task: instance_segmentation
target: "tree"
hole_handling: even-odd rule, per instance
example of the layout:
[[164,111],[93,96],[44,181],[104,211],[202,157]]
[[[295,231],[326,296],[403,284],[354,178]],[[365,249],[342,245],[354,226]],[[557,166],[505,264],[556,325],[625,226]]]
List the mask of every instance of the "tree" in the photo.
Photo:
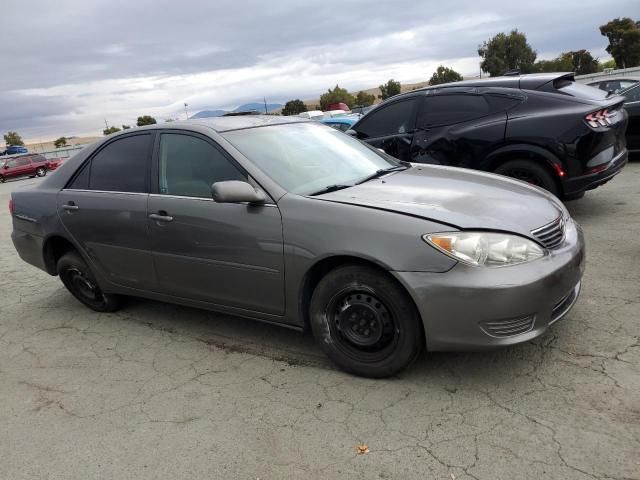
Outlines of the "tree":
[[390,79],[387,83],[379,86],[381,93],[379,96],[380,99],[384,100],[400,93],[401,91],[401,86],[400,82]]
[[17,132],[13,131],[10,131],[6,134],[4,134],[4,139],[7,146],[17,145],[18,146],[24,146],[24,143],[21,137]]
[[131,128],[130,125],[127,125],[123,124],[122,126],[122,130],[130,129]]
[[372,106],[375,101],[375,95],[367,93],[363,91],[359,91],[355,98],[355,103],[357,106],[364,107]]
[[478,48],[478,55],[483,58],[481,65],[481,69],[493,76],[498,76],[502,75],[508,71],[518,69],[522,73],[531,73],[534,69],[534,64],[537,54],[527,42],[525,35],[516,29],[511,31],[508,35],[504,33],[499,33],[482,44]]
[[444,66],[440,65],[433,74],[429,82],[430,85],[438,85],[440,84],[454,82],[463,80],[463,77],[459,73],[454,70]]
[[156,124],[156,119],[151,116],[147,115],[143,115],[145,116],[139,116],[137,119],[137,126],[142,126]]
[[282,115],[296,115],[303,112],[307,111],[306,105],[299,99],[287,101],[285,105],[282,110]]
[[618,68],[628,68],[640,65],[640,23],[633,20],[630,18],[626,17],[624,18],[617,18],[599,27],[601,34],[608,38],[609,44],[605,49],[614,59]]
[[569,71],[574,72],[578,75],[594,73],[599,70],[599,61],[593,57],[589,51],[583,50],[564,52],[554,59],[550,60],[541,60],[535,63],[534,71],[541,72],[556,72]]
[[616,63],[614,59],[611,59],[607,61],[599,64],[599,71],[603,71],[605,69],[616,69]]
[[111,126],[111,127],[106,128],[103,130],[103,134],[106,136],[116,132],[120,131],[121,129],[115,126]]
[[328,109],[329,105],[337,103],[344,103],[350,108],[355,104],[355,100],[354,96],[349,93],[346,89],[340,88],[337,84],[334,89],[329,89],[326,94],[321,95],[320,100],[320,106],[323,111]]
[[54,146],[57,148],[59,148],[67,146],[67,141],[65,137],[60,137],[54,141]]

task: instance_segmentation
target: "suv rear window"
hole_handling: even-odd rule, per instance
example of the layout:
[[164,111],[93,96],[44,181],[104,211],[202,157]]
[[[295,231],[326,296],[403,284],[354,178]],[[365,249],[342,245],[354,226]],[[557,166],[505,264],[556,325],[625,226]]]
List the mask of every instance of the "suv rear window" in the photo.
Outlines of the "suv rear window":
[[553,87],[561,93],[569,95],[578,98],[592,100],[601,100],[607,98],[608,92],[601,90],[598,88],[579,83],[566,79],[559,79],[554,81]]

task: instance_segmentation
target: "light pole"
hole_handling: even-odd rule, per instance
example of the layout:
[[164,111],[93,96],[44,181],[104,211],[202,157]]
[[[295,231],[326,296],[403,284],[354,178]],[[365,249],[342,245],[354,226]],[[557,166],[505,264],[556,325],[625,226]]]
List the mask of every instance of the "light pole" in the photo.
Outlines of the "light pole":
[[185,101],[184,105],[186,118],[188,120],[189,118],[187,109],[188,105]]

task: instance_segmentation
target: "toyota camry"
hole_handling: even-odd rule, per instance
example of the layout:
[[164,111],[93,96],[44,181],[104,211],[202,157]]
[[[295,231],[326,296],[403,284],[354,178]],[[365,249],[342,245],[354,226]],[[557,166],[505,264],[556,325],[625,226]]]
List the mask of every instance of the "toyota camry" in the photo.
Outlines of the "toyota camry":
[[292,117],[246,116],[176,122],[123,131],[84,149],[39,183],[14,191],[9,205],[13,223],[12,239],[21,259],[59,278],[72,295],[94,311],[116,311],[125,296],[138,296],[213,310],[302,330],[309,327],[322,349],[342,369],[361,376],[382,377],[392,375],[409,365],[422,351],[473,350],[517,344],[538,337],[570,310],[578,297],[584,266],[584,235],[559,200],[537,187],[499,175],[457,168],[406,163],[325,125]]

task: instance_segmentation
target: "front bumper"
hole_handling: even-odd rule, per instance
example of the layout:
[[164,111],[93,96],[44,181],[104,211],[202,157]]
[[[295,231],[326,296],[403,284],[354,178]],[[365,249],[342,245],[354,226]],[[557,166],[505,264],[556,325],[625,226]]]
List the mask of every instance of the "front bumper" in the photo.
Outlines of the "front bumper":
[[626,164],[628,160],[628,151],[625,149],[613,158],[602,171],[577,177],[568,178],[562,182],[562,187],[565,195],[575,195],[602,185],[610,180],[619,173]]
[[567,224],[564,242],[541,259],[520,265],[498,268],[474,267],[459,263],[447,273],[407,272],[392,272],[413,297],[423,321],[426,337],[427,349],[433,351],[456,350],[478,350],[526,342],[541,335],[554,323],[566,315],[576,302],[585,265],[585,251],[584,238],[580,227],[571,220]]

